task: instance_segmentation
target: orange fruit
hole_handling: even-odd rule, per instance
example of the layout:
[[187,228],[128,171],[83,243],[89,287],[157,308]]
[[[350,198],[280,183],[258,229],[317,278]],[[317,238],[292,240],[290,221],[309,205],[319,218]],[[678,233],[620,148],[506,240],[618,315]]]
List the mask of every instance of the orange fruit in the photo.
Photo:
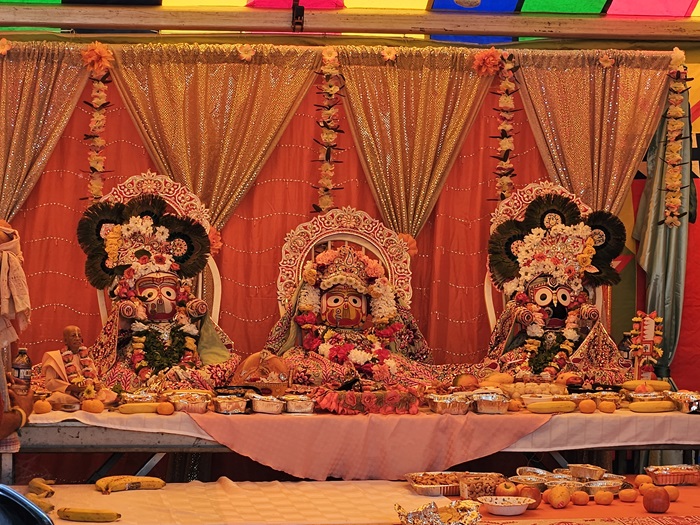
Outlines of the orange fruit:
[[612,492],[604,490],[600,490],[594,494],[594,499],[595,503],[599,505],[609,505],[613,502],[614,496]]
[[578,407],[580,412],[588,414],[594,413],[597,407],[596,402],[592,399],[584,399],[580,401]]
[[615,412],[616,408],[616,404],[612,401],[606,401],[601,401],[598,407],[598,409],[602,412],[607,413],[611,413]]
[[156,412],[161,415],[170,415],[174,413],[175,409],[173,403],[166,401],[159,403],[156,408]]
[[52,408],[50,402],[44,399],[40,399],[35,401],[33,405],[33,412],[37,414],[42,414],[46,413],[51,412]]
[[636,489],[631,488],[627,489],[623,489],[619,491],[618,496],[619,500],[623,502],[632,502],[636,501],[636,500],[639,495],[639,493]]
[[588,493],[584,491],[579,490],[571,493],[571,501],[574,505],[583,506],[588,504],[590,499]]
[[559,509],[565,508],[570,502],[571,498],[569,491],[566,487],[561,485],[558,485],[551,488],[548,500],[552,508]]
[[673,502],[677,500],[680,494],[678,487],[677,487],[673,485],[667,485],[663,487],[667,492],[668,492],[670,501]]
[[542,501],[545,503],[549,503],[549,494],[551,493],[551,489],[547,488],[542,494]]
[[101,400],[95,399],[85,399],[81,404],[81,409],[84,411],[94,413],[101,413],[104,409],[104,405]]
[[648,475],[644,474],[639,474],[634,478],[633,482],[634,486],[638,488],[642,483],[653,483],[653,482],[652,478]]
[[652,488],[656,486],[652,483],[642,483],[638,488],[639,491],[642,496],[646,493],[649,488]]

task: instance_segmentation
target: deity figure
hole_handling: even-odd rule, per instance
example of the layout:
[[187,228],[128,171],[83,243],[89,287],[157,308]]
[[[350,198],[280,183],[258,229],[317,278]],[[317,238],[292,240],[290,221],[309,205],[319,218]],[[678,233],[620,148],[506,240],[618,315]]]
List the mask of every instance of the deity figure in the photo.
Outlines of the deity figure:
[[489,245],[489,269],[493,284],[506,295],[508,301],[491,335],[488,358],[497,361],[501,371],[519,375],[548,374],[552,379],[561,372],[576,372],[588,381],[609,384],[619,384],[630,375],[630,363],[624,359],[600,322],[600,311],[591,301],[599,286],[617,284],[621,278],[611,265],[612,260],[620,254],[625,242],[625,227],[611,212],[593,211],[559,186],[533,184],[503,202],[495,214]]
[[97,370],[88,349],[83,343],[82,332],[78,326],[71,325],[64,327],[63,334],[64,347],[60,350],[50,351],[45,353],[42,359],[41,372],[44,376],[45,388],[52,392],[63,392],[75,395],[79,395],[83,391],[85,380],[97,380]]
[[207,303],[194,295],[195,279],[206,266],[211,246],[206,228],[197,217],[179,215],[169,208],[166,200],[153,192],[140,195],[123,202],[102,201],[91,206],[84,214],[78,226],[78,239],[82,249],[87,254],[86,275],[90,283],[98,289],[108,289],[112,302],[111,313],[91,351],[101,380],[109,386],[118,385],[127,391],[141,387],[164,388],[196,388],[209,389],[227,384],[241,358],[233,352],[231,341],[209,317]]
[[456,374],[473,371],[474,365],[432,365],[432,353],[409,310],[398,297],[380,262],[350,245],[343,245],[337,248],[325,249],[306,262],[303,271],[303,281],[286,311],[271,333],[265,348],[280,355],[287,362],[293,382],[297,384],[316,385],[350,382],[364,379],[387,385],[397,385],[408,388],[421,387],[441,382],[451,382]]

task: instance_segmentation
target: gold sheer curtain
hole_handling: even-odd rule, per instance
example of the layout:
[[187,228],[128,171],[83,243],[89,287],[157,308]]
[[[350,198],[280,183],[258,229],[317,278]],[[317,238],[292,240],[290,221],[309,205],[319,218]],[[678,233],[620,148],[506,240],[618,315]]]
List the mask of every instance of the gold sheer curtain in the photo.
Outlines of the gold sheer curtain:
[[251,186],[275,145],[303,95],[308,88],[320,63],[319,49],[286,46],[256,45],[140,44],[115,46],[114,78],[127,105],[159,170],[192,190],[209,208],[214,226],[220,229]]
[[416,237],[433,209],[448,174],[489,88],[492,76],[480,77],[472,68],[473,58],[478,50],[439,48],[398,48],[394,60],[387,60],[395,50],[381,47],[348,46],[338,48],[341,71],[346,78],[347,110],[350,124],[364,170],[385,223],[395,230]]
[[595,209],[618,213],[621,209],[634,176],[659,122],[668,85],[668,74],[671,52],[608,50],[553,51],[549,50],[515,50],[514,57],[520,68],[516,73],[521,87],[520,91],[526,112],[551,179],[577,195]]
[[[9,220],[15,215],[29,195],[42,173],[77,103],[88,77],[80,52],[82,46],[62,43],[34,42],[12,42],[11,47],[4,56],[0,55],[0,163],[2,167],[2,178],[0,194],[0,217]],[[87,145],[85,163],[87,168]]]

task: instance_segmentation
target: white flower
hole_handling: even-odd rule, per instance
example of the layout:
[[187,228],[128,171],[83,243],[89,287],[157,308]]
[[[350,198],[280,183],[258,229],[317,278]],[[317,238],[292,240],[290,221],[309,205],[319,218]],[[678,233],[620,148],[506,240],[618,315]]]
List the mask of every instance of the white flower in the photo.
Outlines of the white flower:
[[361,366],[371,361],[373,357],[373,354],[355,348],[350,351],[348,355],[349,360],[353,363]]
[[328,358],[330,354],[330,350],[332,345],[328,343],[323,343],[321,344],[320,344],[317,350],[319,354],[323,356],[324,357]]
[[181,331],[193,336],[198,336],[199,332],[197,328],[194,324],[190,323],[187,323],[181,327]]
[[543,336],[544,335],[544,331],[543,327],[536,323],[531,323],[527,328],[527,332],[528,336],[532,337],[536,337],[538,338]]
[[147,326],[144,324],[138,321],[132,323],[131,328],[132,332],[139,332],[147,330]]
[[395,360],[391,358],[389,358],[384,361],[384,363],[388,368],[391,374],[393,375],[397,373],[397,364]]
[[566,339],[575,342],[579,339],[580,336],[576,330],[572,328],[565,328],[562,333]]

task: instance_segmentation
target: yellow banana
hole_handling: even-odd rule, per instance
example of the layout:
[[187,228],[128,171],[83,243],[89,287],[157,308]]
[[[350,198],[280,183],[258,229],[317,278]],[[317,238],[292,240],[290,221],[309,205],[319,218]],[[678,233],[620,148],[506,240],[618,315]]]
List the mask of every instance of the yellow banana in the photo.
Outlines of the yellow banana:
[[527,410],[534,413],[548,414],[564,412],[573,412],[576,408],[576,404],[572,401],[565,400],[561,401],[540,401],[531,403],[526,406]]
[[641,401],[631,402],[629,405],[629,409],[634,412],[641,413],[647,413],[668,412],[677,410],[674,402],[669,400],[663,400],[661,401]]
[[150,490],[163,488],[166,484],[162,479],[156,477],[144,476],[123,476],[109,482],[103,492],[109,493],[130,490]]
[[123,414],[150,413],[155,413],[159,402],[144,402],[142,403],[127,403],[123,404],[118,407],[118,411]]
[[121,478],[127,477],[127,475],[117,475],[113,476],[108,476],[98,479],[95,484],[95,488],[101,492],[106,493],[108,492],[108,486],[111,482]]
[[34,493],[30,492],[26,494],[27,499],[28,499],[38,507],[45,513],[47,514],[54,510],[54,505],[44,498]]
[[66,507],[57,509],[57,514],[59,518],[70,521],[85,522],[112,522],[117,520],[122,516],[118,513],[110,510],[99,509],[73,508]]
[[649,386],[655,390],[653,391],[663,391],[670,390],[671,386],[669,382],[661,380],[628,380],[621,385],[623,389],[634,392],[639,385],[645,384]]
[[46,480],[42,478],[34,478],[28,482],[28,488],[29,492],[39,495],[42,497],[47,498],[53,496],[55,492],[49,484],[55,483],[55,480]]

